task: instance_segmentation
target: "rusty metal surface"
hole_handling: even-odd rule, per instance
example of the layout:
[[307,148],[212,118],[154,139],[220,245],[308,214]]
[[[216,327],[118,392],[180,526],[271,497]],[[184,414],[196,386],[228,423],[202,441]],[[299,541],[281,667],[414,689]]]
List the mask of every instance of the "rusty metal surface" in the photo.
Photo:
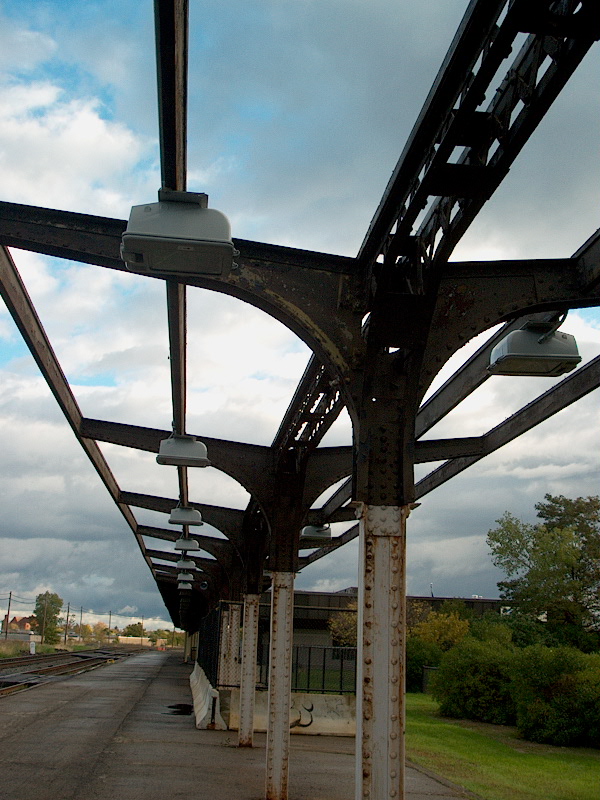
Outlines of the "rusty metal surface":
[[241,670],[240,677],[240,694],[239,717],[238,746],[243,747],[252,747],[254,735],[254,716],[258,642],[259,605],[260,599],[260,594],[247,593],[244,599]]
[[406,523],[411,508],[365,505],[361,513],[359,593],[358,608],[357,698],[356,765],[355,800],[375,800],[404,797],[405,767],[404,651],[405,647],[406,597],[405,575]]
[[269,675],[268,713],[266,753],[266,781],[265,796],[266,800],[287,800],[288,794],[290,731],[289,716],[291,690],[294,574],[290,572],[275,572],[272,576],[272,585]]

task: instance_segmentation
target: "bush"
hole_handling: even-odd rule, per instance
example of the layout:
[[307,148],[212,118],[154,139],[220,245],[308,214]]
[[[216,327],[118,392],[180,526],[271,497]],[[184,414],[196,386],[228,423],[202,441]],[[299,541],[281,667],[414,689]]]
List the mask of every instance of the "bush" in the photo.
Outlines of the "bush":
[[600,656],[585,654],[578,650],[566,647],[550,648],[535,644],[519,652],[515,659],[512,692],[515,703],[517,725],[520,733],[528,740],[562,746],[573,745],[586,745],[600,747]]
[[509,647],[512,641],[512,631],[509,626],[505,624],[502,617],[498,613],[488,612],[479,619],[472,621],[470,628],[470,635],[474,638],[483,641],[494,641],[500,644]]
[[469,633],[469,620],[462,619],[456,611],[445,613],[433,611],[424,620],[413,626],[412,633],[421,639],[435,644],[443,650],[448,650],[458,643]]
[[430,692],[440,704],[440,711],[444,716],[472,719],[495,724],[510,724],[514,722],[515,710],[510,691],[511,667],[514,654],[514,648],[492,640],[481,641],[468,637],[443,655],[437,673],[432,678],[430,684]]
[[436,667],[440,662],[442,655],[442,651],[438,645],[434,643],[426,641],[416,636],[408,635],[406,643],[406,692],[421,692],[423,685],[423,668],[426,666]]

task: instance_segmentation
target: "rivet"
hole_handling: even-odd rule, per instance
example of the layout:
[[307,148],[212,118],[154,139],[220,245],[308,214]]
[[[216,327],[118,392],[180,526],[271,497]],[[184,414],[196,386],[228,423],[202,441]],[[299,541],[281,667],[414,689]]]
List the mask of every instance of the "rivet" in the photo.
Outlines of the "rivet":
[[390,759],[395,759],[397,758],[397,754],[394,752],[390,753]]
[[393,609],[397,609],[398,607],[398,603],[394,602],[391,605],[391,606]]
[[397,734],[395,733],[391,733],[390,736],[391,739],[394,740],[397,738]]
[[396,771],[391,771],[390,773],[390,777],[392,778],[396,778],[397,774]]
[[392,676],[391,681],[392,683],[396,683],[398,680],[399,679],[395,676]]
[[365,661],[366,664],[370,664],[372,663],[372,659],[370,658],[366,658]]
[[394,695],[394,696],[391,697],[391,701],[393,702],[397,702],[398,698],[398,697]]
[[364,758],[369,759],[371,758],[371,752],[367,750],[366,749],[363,753]]
[[397,794],[396,790],[391,790],[389,793],[390,797],[395,797]]
[[392,715],[391,718],[392,721],[395,721],[399,718],[395,715]]

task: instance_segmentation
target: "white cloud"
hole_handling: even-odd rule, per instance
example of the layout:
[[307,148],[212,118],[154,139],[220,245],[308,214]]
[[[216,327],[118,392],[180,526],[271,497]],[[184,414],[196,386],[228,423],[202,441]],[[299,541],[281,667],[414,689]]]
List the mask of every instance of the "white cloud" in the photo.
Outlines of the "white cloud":
[[[408,4],[333,0],[317,3],[263,4],[207,2],[192,10],[190,58],[189,188],[210,191],[211,202],[231,216],[234,236],[354,255],[466,5],[466,0]],[[154,198],[159,182],[151,15],[129,0],[116,4],[98,0],[47,15],[41,5],[29,5],[30,20],[15,2],[0,29],[0,162],[4,200],[125,218],[130,205]],[[0,560],[0,585],[28,592],[63,586],[66,600],[103,610],[113,605],[123,613],[161,614],[163,606],[132,536],[80,449],[31,359],[16,348],[19,336],[3,311],[0,326],[8,360],[0,375],[1,535],[8,538]],[[20,252],[14,256],[85,416],[168,429],[172,418],[164,288],[158,281]],[[494,594],[497,577],[485,549],[485,533],[505,509],[531,517],[543,493],[597,494],[598,413],[592,396],[484,460],[426,498],[410,519],[409,592],[426,594],[432,581],[438,594]],[[455,259],[569,256],[597,226],[599,142],[588,134],[599,126],[598,105],[589,101],[600,57],[596,51],[582,65],[504,183],[457,249]],[[189,290],[189,429],[202,435],[269,444],[307,361],[309,350],[277,321],[229,296]],[[436,427],[430,436],[479,435],[551,385],[551,381],[493,378]],[[101,445],[122,488],[175,497],[176,471],[158,468],[151,454]],[[302,571],[297,586],[335,591],[357,583],[357,541]],[[210,468],[190,477],[193,500],[244,508],[248,494],[231,479]],[[585,360],[599,353],[600,323],[572,312],[564,328],[576,335]],[[349,444],[352,431],[344,414],[325,440],[328,444]],[[445,368],[436,385],[480,343],[472,342]],[[164,520],[164,515],[139,512],[140,520]]]

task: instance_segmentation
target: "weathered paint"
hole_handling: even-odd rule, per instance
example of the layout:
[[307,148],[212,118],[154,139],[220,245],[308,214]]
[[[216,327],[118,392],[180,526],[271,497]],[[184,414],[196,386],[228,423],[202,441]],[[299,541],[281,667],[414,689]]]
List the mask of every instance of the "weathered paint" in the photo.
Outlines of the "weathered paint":
[[272,579],[268,713],[266,760],[266,800],[288,800],[288,764],[290,739],[289,716],[291,689],[294,572],[272,572]]
[[244,607],[241,674],[240,683],[239,716],[239,725],[238,746],[243,747],[253,747],[253,741],[255,696],[259,609],[260,594],[245,594]]
[[361,569],[359,573],[359,628],[357,666],[356,800],[403,800],[405,763],[404,733],[405,574],[406,520],[411,507],[364,505],[362,507],[360,535]]

